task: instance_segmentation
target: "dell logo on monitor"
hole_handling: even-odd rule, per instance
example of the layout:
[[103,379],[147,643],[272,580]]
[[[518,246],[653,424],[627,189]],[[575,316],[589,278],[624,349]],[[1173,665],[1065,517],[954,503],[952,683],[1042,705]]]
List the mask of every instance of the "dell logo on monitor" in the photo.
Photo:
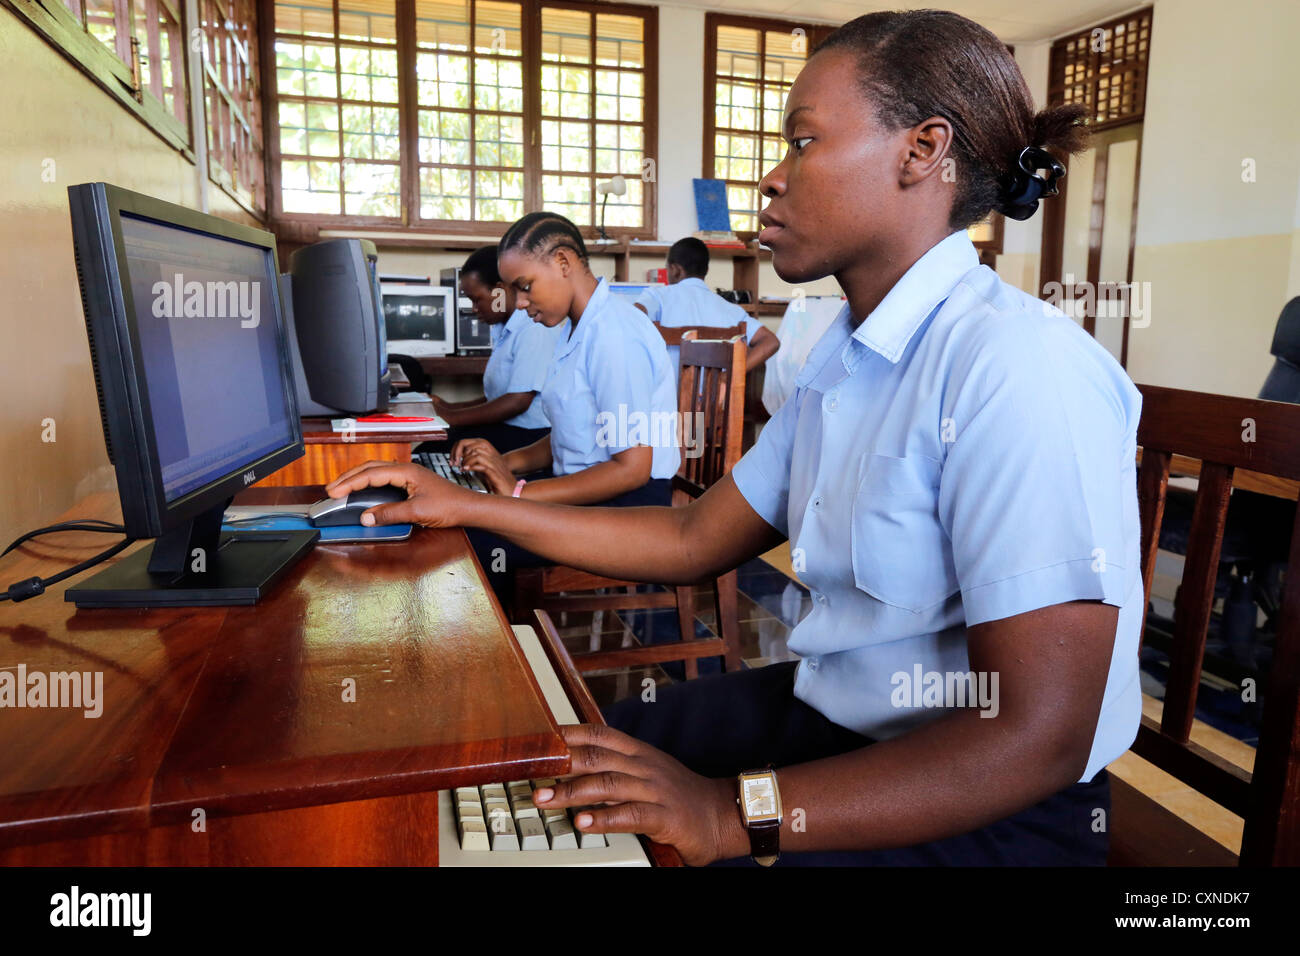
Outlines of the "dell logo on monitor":
[[243,482],[245,486],[247,486],[257,481],[255,473],[252,469],[243,474]]

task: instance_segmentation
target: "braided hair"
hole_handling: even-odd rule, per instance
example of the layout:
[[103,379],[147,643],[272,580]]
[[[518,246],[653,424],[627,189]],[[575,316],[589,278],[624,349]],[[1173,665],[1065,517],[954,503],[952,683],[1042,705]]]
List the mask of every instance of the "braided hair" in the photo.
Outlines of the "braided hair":
[[561,248],[568,248],[587,266],[589,262],[587,249],[577,226],[567,218],[552,212],[540,211],[527,214],[510,226],[500,241],[498,247],[498,256],[503,256],[511,250],[519,250],[533,257],[546,257]]

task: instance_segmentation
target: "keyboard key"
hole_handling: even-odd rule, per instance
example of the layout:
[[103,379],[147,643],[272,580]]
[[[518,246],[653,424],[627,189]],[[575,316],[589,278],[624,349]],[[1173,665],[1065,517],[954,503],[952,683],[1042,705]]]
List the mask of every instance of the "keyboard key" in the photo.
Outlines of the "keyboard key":
[[553,850],[578,848],[577,836],[570,822],[566,818],[552,821],[546,823],[546,829],[551,841],[551,846]]
[[540,820],[536,816],[522,818],[519,822],[518,833],[522,850],[526,851],[533,850],[546,850],[550,848],[546,832]]
[[459,827],[459,832],[461,847],[467,851],[482,851],[487,852],[491,848],[485,824],[480,820],[462,820]]

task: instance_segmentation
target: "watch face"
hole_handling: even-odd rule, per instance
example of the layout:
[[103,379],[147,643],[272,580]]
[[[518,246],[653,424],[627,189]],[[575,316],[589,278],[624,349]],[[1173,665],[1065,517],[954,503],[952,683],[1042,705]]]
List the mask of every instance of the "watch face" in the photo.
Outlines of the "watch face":
[[741,800],[747,820],[751,823],[780,818],[780,809],[778,796],[771,773],[759,776],[741,778]]

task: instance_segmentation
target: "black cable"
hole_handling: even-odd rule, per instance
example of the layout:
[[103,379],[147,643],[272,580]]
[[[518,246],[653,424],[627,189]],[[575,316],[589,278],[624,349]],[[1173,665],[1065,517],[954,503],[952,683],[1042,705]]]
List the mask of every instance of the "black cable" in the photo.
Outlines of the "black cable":
[[[128,536],[123,540],[100,553],[54,575],[44,579],[37,576],[14,583],[4,592],[0,594],[0,601],[10,600],[16,603],[43,593],[47,587],[79,573],[117,554],[138,539]],[[6,554],[26,541],[43,534],[71,531],[126,534],[125,527],[98,519],[83,519],[64,522],[31,531],[14,540],[0,555]]]
[[0,558],[26,541],[44,534],[71,531],[79,531],[97,533],[112,533],[125,534],[125,529],[123,525],[115,524],[99,519],[75,519],[30,531],[11,542],[0,554]]

